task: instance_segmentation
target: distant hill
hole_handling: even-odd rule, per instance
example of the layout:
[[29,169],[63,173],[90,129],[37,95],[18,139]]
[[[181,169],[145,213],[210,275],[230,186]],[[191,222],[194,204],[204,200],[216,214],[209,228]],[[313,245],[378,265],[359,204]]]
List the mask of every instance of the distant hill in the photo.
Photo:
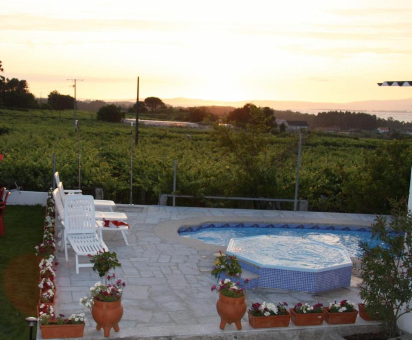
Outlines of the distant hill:
[[340,110],[363,111],[396,111],[411,112],[412,108],[412,99],[390,100],[379,100],[359,101],[347,103],[335,103],[315,102],[293,101],[252,100],[239,101],[233,102],[197,99],[179,98],[173,98],[171,99],[162,99],[164,102],[173,106],[181,106],[185,107],[192,106],[211,106],[209,105],[224,106],[241,107],[247,103],[254,103],[255,105],[263,107],[267,106],[277,110],[308,111],[318,110],[322,111],[329,110]]

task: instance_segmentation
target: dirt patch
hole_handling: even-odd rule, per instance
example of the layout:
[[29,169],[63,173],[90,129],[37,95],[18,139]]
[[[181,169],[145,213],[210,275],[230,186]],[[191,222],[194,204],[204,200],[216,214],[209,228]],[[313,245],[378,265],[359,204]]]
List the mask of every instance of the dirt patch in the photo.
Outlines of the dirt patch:
[[32,316],[36,316],[37,311],[36,309],[39,298],[38,280],[39,276],[38,258],[33,254],[29,254],[11,260],[4,272],[4,278],[3,285],[7,296],[16,309],[24,315]]
[[356,334],[348,336],[345,336],[344,339],[349,340],[385,340],[389,339],[383,334],[385,333],[365,333],[363,334]]

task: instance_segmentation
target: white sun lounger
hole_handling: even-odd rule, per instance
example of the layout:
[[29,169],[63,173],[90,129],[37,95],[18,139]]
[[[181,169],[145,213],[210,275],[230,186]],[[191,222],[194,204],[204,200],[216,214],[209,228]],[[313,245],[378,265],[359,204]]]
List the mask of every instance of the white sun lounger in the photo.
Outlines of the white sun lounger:
[[79,263],[79,256],[95,255],[99,252],[108,251],[108,248],[99,235],[96,228],[95,214],[93,200],[93,196],[83,195],[69,195],[65,201],[64,210],[64,233],[65,255],[66,261],[68,261],[68,255],[66,243],[67,241],[71,245],[76,257],[76,272],[78,275],[80,267],[93,267],[93,263]]

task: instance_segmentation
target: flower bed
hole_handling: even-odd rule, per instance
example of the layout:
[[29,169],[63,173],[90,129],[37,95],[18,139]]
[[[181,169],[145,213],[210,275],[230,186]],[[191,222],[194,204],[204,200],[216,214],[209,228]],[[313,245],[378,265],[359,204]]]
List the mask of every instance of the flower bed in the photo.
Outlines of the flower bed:
[[36,256],[40,257],[39,268],[39,300],[37,308],[37,312],[39,320],[43,338],[70,337],[82,337],[85,324],[84,314],[72,314],[67,320],[61,313],[57,318],[54,306],[57,294],[57,288],[55,283],[56,275],[56,267],[58,264],[55,260],[56,245],[55,232],[55,205],[50,190],[48,194],[45,216],[43,242],[35,247]]

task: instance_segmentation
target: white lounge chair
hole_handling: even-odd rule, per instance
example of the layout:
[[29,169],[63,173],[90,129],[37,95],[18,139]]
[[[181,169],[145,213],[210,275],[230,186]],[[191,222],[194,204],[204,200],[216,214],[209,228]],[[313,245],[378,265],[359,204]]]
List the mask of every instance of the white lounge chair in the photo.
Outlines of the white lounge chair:
[[67,241],[71,245],[76,257],[76,272],[78,275],[80,267],[93,267],[93,263],[79,263],[79,256],[83,256],[94,255],[101,251],[108,251],[108,248],[98,233],[100,229],[96,229],[95,212],[93,201],[93,196],[83,195],[69,195],[66,199],[64,207],[64,233],[65,255],[66,261],[68,261],[68,255],[66,243]]
[[[123,221],[127,220],[127,215],[123,213],[111,212],[107,212],[95,211],[96,227],[101,230],[98,232],[105,231],[111,231],[113,232],[120,231],[124,240],[125,245],[129,245],[127,238],[127,233],[129,229],[129,226],[119,226],[117,227],[111,223],[106,228],[104,220],[112,221]],[[53,192],[53,196],[55,203],[56,209],[59,216],[57,216],[64,228],[64,203],[67,197],[73,196],[71,195],[64,196],[62,187],[62,183],[60,182],[58,187]],[[60,248],[63,249],[63,243]],[[78,196],[83,196],[81,195],[75,195]]]
[[[116,203],[114,201],[108,200],[94,200],[95,206],[101,208],[107,207],[111,211],[113,211],[113,208],[116,207]],[[60,180],[59,172],[55,172],[54,176],[57,188],[61,182],[62,183],[63,193],[66,194],[82,194],[82,192],[80,189],[72,190],[67,190],[63,188],[63,184]]]

